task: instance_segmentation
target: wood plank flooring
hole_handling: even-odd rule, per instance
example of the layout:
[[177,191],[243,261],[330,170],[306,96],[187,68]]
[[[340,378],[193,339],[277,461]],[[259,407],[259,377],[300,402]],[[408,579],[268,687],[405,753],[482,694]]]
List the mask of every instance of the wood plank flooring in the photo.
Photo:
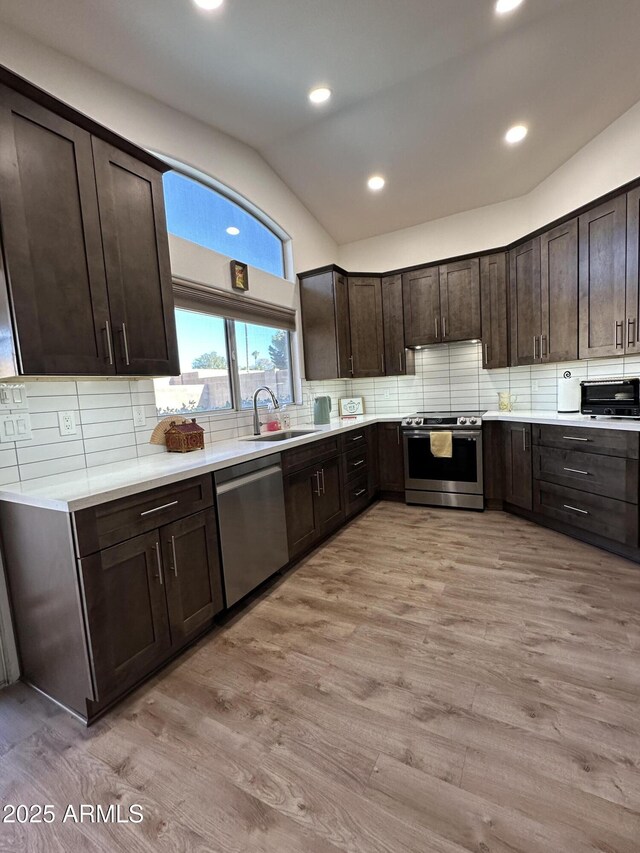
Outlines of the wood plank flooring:
[[[0,693],[0,802],[55,804],[59,820],[49,825],[0,825],[0,851],[215,851],[219,853],[514,853],[639,853],[640,843],[640,566],[500,512],[479,514],[379,503],[89,730],[26,687],[18,685]],[[145,818],[141,824],[60,823],[67,803],[142,804]]]

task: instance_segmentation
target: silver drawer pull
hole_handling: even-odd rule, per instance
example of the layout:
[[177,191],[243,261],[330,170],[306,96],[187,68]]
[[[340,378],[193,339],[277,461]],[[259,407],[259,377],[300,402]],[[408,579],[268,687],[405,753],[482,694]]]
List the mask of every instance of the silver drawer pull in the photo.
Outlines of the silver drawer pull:
[[158,571],[158,579],[161,586],[164,585],[163,569],[159,542],[155,542],[155,549],[156,559]]
[[148,515],[156,513],[174,506],[180,502],[176,500],[171,502],[140,513],[140,517],[144,517]]
[[171,545],[173,561],[173,571],[176,578],[178,577],[178,568],[176,550],[175,536],[171,535]]
[[356,497],[356,498],[362,495],[367,491],[364,488],[354,493],[354,497]]
[[357,467],[365,463],[365,460],[363,459],[352,463],[352,467]]
[[589,438],[572,436],[563,436],[561,437],[565,440],[587,442],[591,440]]
[[361,434],[354,437],[351,437],[350,440],[355,442],[355,441],[363,439],[365,437]]
[[589,472],[578,469],[568,468],[570,467],[564,467],[563,470],[569,472],[584,475],[589,475]]
[[564,508],[581,514],[587,515],[591,514],[587,511],[570,505],[563,504]]

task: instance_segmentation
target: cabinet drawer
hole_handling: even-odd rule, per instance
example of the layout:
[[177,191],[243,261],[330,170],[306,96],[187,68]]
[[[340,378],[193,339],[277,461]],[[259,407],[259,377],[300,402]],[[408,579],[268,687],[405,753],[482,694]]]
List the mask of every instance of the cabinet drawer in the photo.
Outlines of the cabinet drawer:
[[355,480],[347,485],[345,489],[345,508],[347,517],[351,516],[366,506],[369,501],[370,495],[368,480],[368,474],[363,476],[360,476]]
[[344,465],[345,481],[351,481],[368,471],[368,451],[366,445],[354,449],[344,454]]
[[534,475],[537,479],[632,503],[638,503],[638,461],[619,457],[539,446],[534,448]]
[[578,426],[574,427],[549,425],[533,425],[533,438],[534,444],[563,449],[638,459],[639,455],[639,433],[634,431],[593,428]]
[[74,514],[75,534],[79,556],[84,556],[147,532],[160,526],[213,506],[213,486],[211,474],[186,480],[82,510]]
[[552,519],[628,546],[638,547],[638,504],[632,504],[555,484],[536,480],[534,484],[534,512]]
[[343,451],[347,451],[355,447],[367,444],[367,428],[362,428],[360,429],[354,429],[340,436],[341,444],[341,448]]
[[282,455],[282,466],[284,472],[290,472],[301,469],[309,465],[313,465],[324,461],[339,452],[339,435],[328,439],[311,442],[301,447],[283,452]]

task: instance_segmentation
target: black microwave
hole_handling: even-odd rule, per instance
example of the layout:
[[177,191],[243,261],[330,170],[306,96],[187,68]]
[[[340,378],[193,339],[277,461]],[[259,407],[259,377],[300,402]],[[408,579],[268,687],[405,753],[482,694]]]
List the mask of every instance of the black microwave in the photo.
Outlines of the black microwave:
[[603,415],[607,416],[640,418],[640,378],[607,378],[581,381],[581,413],[593,416]]

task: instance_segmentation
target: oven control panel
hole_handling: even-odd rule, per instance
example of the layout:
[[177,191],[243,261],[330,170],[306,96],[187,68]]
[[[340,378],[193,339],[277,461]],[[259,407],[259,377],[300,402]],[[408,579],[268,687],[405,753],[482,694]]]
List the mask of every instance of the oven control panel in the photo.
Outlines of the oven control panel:
[[437,415],[416,415],[402,419],[402,426],[414,428],[427,427],[479,427],[482,423],[482,419],[481,415],[475,415],[446,415],[441,416]]

